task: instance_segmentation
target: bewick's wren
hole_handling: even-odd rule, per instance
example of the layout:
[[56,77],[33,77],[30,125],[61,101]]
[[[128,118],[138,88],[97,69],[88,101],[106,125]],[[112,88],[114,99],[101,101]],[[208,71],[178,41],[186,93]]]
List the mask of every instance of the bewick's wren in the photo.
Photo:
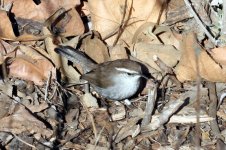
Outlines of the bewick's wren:
[[[89,71],[81,76],[81,79],[88,81],[90,85],[94,88],[94,90],[102,96],[109,99],[114,100],[121,100],[129,98],[135,94],[138,90],[140,86],[141,82],[140,78],[142,77],[146,78],[143,74],[141,64],[135,61],[130,60],[126,59],[121,59],[113,61],[110,61],[99,64],[94,64],[91,60],[87,58],[78,51],[70,47],[66,46],[60,46],[54,50],[56,51],[56,52],[64,56],[69,60],[75,63],[79,63],[85,68]],[[88,66],[87,68],[87,63],[92,63]],[[85,60],[86,62],[81,63],[81,62]]]

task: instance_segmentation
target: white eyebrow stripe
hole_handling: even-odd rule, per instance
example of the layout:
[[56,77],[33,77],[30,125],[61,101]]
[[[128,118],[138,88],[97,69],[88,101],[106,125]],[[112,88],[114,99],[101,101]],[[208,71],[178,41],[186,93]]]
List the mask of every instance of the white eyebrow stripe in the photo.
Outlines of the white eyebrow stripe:
[[124,68],[121,68],[115,67],[116,70],[129,73],[134,74],[138,74],[138,72]]

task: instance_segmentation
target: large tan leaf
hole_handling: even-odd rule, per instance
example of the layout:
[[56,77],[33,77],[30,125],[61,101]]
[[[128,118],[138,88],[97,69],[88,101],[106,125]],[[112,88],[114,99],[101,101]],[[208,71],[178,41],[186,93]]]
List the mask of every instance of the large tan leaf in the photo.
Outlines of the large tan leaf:
[[[83,33],[84,31],[84,26],[82,21],[78,13],[75,8],[77,5],[81,5],[79,0],[69,0],[65,1],[57,0],[47,0],[43,1],[38,5],[37,6],[33,0],[5,0],[4,3],[7,4],[13,3],[11,12],[15,15],[15,21],[16,19],[18,25],[22,26],[21,32],[19,37],[15,37],[14,32],[13,33],[11,22],[10,22],[8,17],[4,11],[5,15],[0,15],[1,20],[0,25],[0,37],[4,38],[5,39],[23,41],[43,39],[44,37],[37,33],[33,32],[34,31],[41,32],[42,27],[46,25],[45,21],[58,10],[63,7],[65,10],[69,10],[64,17],[60,17],[63,25],[59,28],[61,35],[66,36],[70,36],[79,35]],[[2,34],[1,32],[2,29]]]
[[10,132],[17,134],[21,133],[25,131],[28,131],[32,133],[39,133],[45,137],[49,137],[51,136],[53,132],[46,127],[44,123],[40,121],[36,118],[27,110],[26,110],[24,106],[20,105],[18,105],[18,106],[13,114],[4,118],[0,119],[0,129],[1,131]]
[[[105,37],[117,30],[121,24],[125,8],[126,8],[126,12],[124,21],[128,20],[129,17],[129,22],[126,24],[128,25],[124,31],[120,39],[121,42],[131,43],[132,38],[137,28],[145,22],[148,21],[153,22],[157,22],[161,9],[162,1],[156,0],[127,0],[127,4],[125,5],[126,0],[103,0],[90,0],[92,1],[88,1],[88,4],[91,14],[93,29],[98,31],[103,36],[101,37]],[[115,39],[115,36],[114,36],[105,41],[110,45],[112,45]],[[165,17],[163,14],[162,19],[163,21]]]
[[0,19],[1,17],[0,26],[0,38],[5,38],[14,39],[15,37],[15,35],[13,31],[11,23],[8,17],[6,12],[5,11],[1,11],[0,9]]
[[92,59],[96,62],[99,63],[101,63],[109,60],[109,55],[107,46],[104,43],[104,42],[99,39],[95,36],[92,38],[92,36],[90,35],[88,36],[84,39],[83,39],[81,47],[81,49],[84,49],[84,52]]
[[199,72],[201,77],[209,81],[216,82],[226,82],[226,66],[224,65],[219,65],[205,50],[200,47],[196,40],[194,35],[191,33],[185,36],[184,37],[184,47],[181,58],[179,63],[175,69],[175,73],[176,73],[178,79],[183,82],[183,81],[190,80],[196,80],[197,76],[197,70],[196,55],[199,68]]
[[159,44],[172,45],[178,49],[179,51],[180,49],[181,41],[178,35],[180,34],[173,33],[170,28],[170,27],[162,25],[156,25],[156,23],[150,22],[146,22],[140,26],[136,31],[132,39],[132,43],[143,42],[153,44]]
[[26,59],[22,58],[15,58],[15,59],[11,64],[9,67],[9,76],[17,77],[25,80],[29,80],[34,82],[35,84],[40,85],[44,84],[44,82],[47,78],[50,71],[54,72],[53,66],[52,65],[48,60],[44,59],[36,60],[35,62],[31,62]]
[[35,4],[33,0],[4,0],[4,3],[7,4],[13,2],[12,12],[14,13],[16,17],[24,18],[39,21],[44,21],[58,9],[62,7],[66,9],[74,8],[75,6],[80,4],[80,1],[78,0],[69,0],[65,1],[57,0],[50,0],[40,1],[42,2],[38,5]]
[[156,64],[153,59],[152,59],[154,55],[156,55],[165,63],[169,66],[173,67],[174,66],[175,66],[180,58],[181,54],[181,52],[174,47],[170,45],[156,44],[152,44],[141,42],[139,42],[134,46],[135,52],[134,56],[138,59],[143,61],[144,62],[148,63],[151,67],[155,68],[155,69],[160,71],[160,69]]

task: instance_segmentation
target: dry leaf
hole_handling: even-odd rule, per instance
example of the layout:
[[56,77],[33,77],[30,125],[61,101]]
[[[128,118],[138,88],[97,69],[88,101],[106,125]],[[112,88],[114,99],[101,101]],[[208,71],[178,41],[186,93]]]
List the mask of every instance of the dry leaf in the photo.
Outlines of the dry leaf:
[[26,41],[24,42],[29,41],[34,41],[43,40],[47,37],[51,35],[38,36],[36,35],[37,36],[30,34],[24,34],[22,35],[21,35],[13,39],[12,38],[8,39],[14,41],[19,41],[23,42]]
[[219,48],[215,48],[210,51],[211,56],[215,59],[214,60],[222,65],[226,65],[226,57],[225,59],[226,53],[226,47],[217,47]]
[[87,108],[91,107],[98,108],[99,106],[97,102],[97,99],[90,94],[92,93],[85,93],[82,97],[81,99],[83,103],[85,106],[85,107],[89,107]]
[[[129,22],[127,24],[126,28],[123,33],[120,39],[121,42],[131,43],[131,42],[133,35],[139,26],[148,21],[151,22],[157,22],[161,9],[162,1],[152,0],[138,0],[140,1],[127,0],[127,4],[125,5],[126,0],[120,1],[122,0],[114,0],[116,1],[108,0],[103,1],[101,0],[91,0],[93,1],[88,1],[88,5],[91,13],[91,17],[93,26],[93,29],[98,31],[103,36],[101,37],[105,37],[112,33],[116,31],[118,31],[118,29],[121,24],[124,13],[124,10],[126,10],[125,18],[124,22],[125,21],[129,18]],[[112,45],[114,41],[116,36],[114,36],[110,38],[105,41],[111,46]],[[161,20],[163,21],[165,17],[163,14]]]
[[14,39],[16,38],[13,30],[12,27],[11,23],[6,12],[1,10],[0,11],[0,19],[1,17],[0,26],[0,38],[5,38]]
[[181,53],[179,50],[175,49],[175,47],[170,45],[156,44],[150,44],[141,42],[134,45],[135,52],[134,57],[135,57],[140,60],[147,63],[152,67],[160,71],[159,67],[156,64],[153,60],[153,56],[156,55],[167,65],[171,67],[175,66],[180,58]]
[[37,6],[33,0],[19,0],[21,1],[15,0],[5,0],[4,3],[7,4],[13,2],[12,13],[14,13],[16,17],[24,18],[34,20],[43,22],[58,9],[62,7],[66,9],[74,8],[76,5],[80,5],[80,1],[78,0],[69,0],[65,1],[57,0],[50,0],[40,1],[42,2],[38,5]]
[[12,52],[16,49],[16,46],[13,45],[8,43],[3,40],[0,40],[0,53],[4,55],[5,55]]
[[108,110],[111,115],[112,122],[113,121],[121,120],[125,118],[126,114],[125,106],[121,104],[122,105],[116,105],[112,107],[111,106]]
[[45,80],[48,77],[49,71],[52,71],[55,75],[52,64],[47,60],[46,59],[38,60],[34,63],[33,63],[22,58],[15,58],[13,62],[10,64],[9,69],[9,76],[17,77],[22,79],[27,80],[33,81],[36,85],[43,85]]
[[13,114],[4,118],[0,119],[0,129],[1,131],[10,132],[17,134],[21,133],[25,131],[29,131],[31,133],[40,133],[45,137],[49,137],[51,136],[53,132],[50,130],[46,128],[45,124],[37,119],[27,110],[26,110],[24,106],[20,105],[18,105],[18,106]]
[[96,62],[99,63],[101,63],[109,60],[109,55],[107,46],[102,42],[104,41],[102,41],[95,36],[92,39],[92,36],[90,35],[88,36],[84,39],[82,41],[81,49],[84,49],[84,52],[92,59]]
[[[54,42],[53,37],[48,37],[45,39],[45,43],[46,49],[47,51],[50,56],[51,59],[55,65],[57,69],[59,69],[61,65],[61,62],[60,55],[55,52],[54,49],[58,46],[53,43],[53,40]],[[44,35],[49,35],[51,34],[48,28],[46,27],[44,27],[43,30]]]
[[66,57],[65,59],[62,55],[61,59],[62,57],[62,67],[61,69],[63,73],[67,78],[68,81],[66,82],[75,84],[77,83],[81,83],[80,80],[80,74],[75,70],[76,69],[72,67],[74,66],[68,65],[68,61]]
[[70,40],[63,43],[63,45],[68,46],[70,46],[74,48],[77,47],[77,46],[79,42],[80,36],[75,36],[74,38],[70,39]]
[[65,28],[65,32],[61,34],[63,36],[68,37],[66,36],[71,36],[80,35],[84,33],[85,28],[81,19],[78,13],[75,9],[71,9],[68,13],[68,15],[72,16],[71,17],[71,20],[68,22],[64,28]]
[[9,109],[12,102],[12,99],[8,96],[4,94],[1,94],[0,97],[0,119],[1,119],[9,114]]
[[178,79],[182,82],[188,80],[196,80],[197,76],[196,61],[196,55],[200,71],[200,76],[205,79],[209,81],[216,82],[226,82],[226,66],[222,65],[221,66],[214,60],[213,60],[207,52],[201,48],[197,42],[193,33],[187,34],[189,35],[184,36],[185,41],[184,42],[184,48],[182,54],[181,59],[179,63],[175,69],[175,72]]
[[[61,56],[54,51],[54,49],[58,46],[53,43],[53,38],[51,37],[49,37],[45,39],[46,48],[48,53],[49,53],[51,59],[55,65],[57,69],[61,69],[62,75],[63,73],[63,79],[66,76],[68,80],[69,83],[79,83],[80,75],[73,67],[68,65],[68,60],[62,56]],[[50,32],[46,27],[42,29],[45,35],[51,34],[50,33]]]
[[40,112],[48,108],[49,106],[47,103],[43,102],[41,104],[37,105],[29,104],[30,105],[25,105],[28,109],[29,107],[29,110],[33,113]]
[[174,46],[177,50],[181,50],[181,39],[177,36],[179,36],[179,34],[173,33],[169,27],[170,26],[157,26],[153,33],[154,34],[160,39],[162,43],[166,45],[170,45]]
[[2,33],[0,32],[0,37],[6,39],[22,41],[37,40],[44,39],[44,36],[37,36],[40,34],[42,27],[44,27],[44,22],[55,12],[61,8],[66,8],[64,9],[69,10],[65,16],[63,16],[69,18],[68,20],[63,27],[59,29],[63,36],[70,36],[79,35],[83,33],[84,31],[84,26],[82,21],[80,17],[75,8],[78,5],[80,5],[80,1],[76,0],[61,1],[59,0],[49,0],[41,1],[39,5],[36,5],[34,1],[32,0],[22,0],[18,1],[14,0],[5,0],[4,3],[7,4],[13,2],[13,6],[11,11],[15,16],[15,21],[16,19],[18,25],[21,26],[22,30],[20,32],[21,35],[19,37],[15,37],[14,32],[13,32],[11,23],[9,20],[7,15],[0,16],[3,18],[1,21],[2,24],[0,30],[1,31],[2,29]]
[[[3,83],[5,84],[0,84],[0,89],[2,92],[3,93],[11,97],[13,93],[13,87],[14,83],[8,82]],[[22,97],[26,97],[25,93],[23,93],[19,91],[17,91],[17,96]]]
[[127,124],[122,127],[118,133],[115,139],[116,144],[117,143],[124,139],[125,138],[129,136],[133,135],[137,128],[137,123],[140,118],[138,117],[134,117],[136,118],[132,118],[128,120]]
[[81,16],[90,16],[90,10],[89,12],[88,2],[84,1],[81,2],[83,2],[81,10]]
[[151,22],[146,22],[138,28],[133,37],[132,42],[133,43],[135,44],[141,42],[153,44],[159,44],[172,45],[178,49],[179,51],[181,46],[180,40],[181,41],[177,36],[178,34],[172,32],[168,26],[161,25],[161,26]]
[[124,47],[121,45],[117,45],[113,47],[109,50],[111,60],[124,59],[128,59],[128,55],[126,51],[125,47]]
[[42,57],[44,56],[40,55],[40,53],[31,47],[26,46],[21,44],[19,47],[19,51],[21,51],[21,53],[35,60],[42,59],[44,58]]

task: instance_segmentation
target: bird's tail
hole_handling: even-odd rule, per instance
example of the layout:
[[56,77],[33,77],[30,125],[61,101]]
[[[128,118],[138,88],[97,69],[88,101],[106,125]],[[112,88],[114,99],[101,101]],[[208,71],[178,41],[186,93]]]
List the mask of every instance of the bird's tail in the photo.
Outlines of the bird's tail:
[[69,60],[76,64],[81,65],[81,66],[85,72],[88,72],[95,68],[96,64],[83,53],[82,52],[75,49],[69,46],[57,46],[59,47],[55,48],[55,52],[56,52],[61,55],[65,57]]

